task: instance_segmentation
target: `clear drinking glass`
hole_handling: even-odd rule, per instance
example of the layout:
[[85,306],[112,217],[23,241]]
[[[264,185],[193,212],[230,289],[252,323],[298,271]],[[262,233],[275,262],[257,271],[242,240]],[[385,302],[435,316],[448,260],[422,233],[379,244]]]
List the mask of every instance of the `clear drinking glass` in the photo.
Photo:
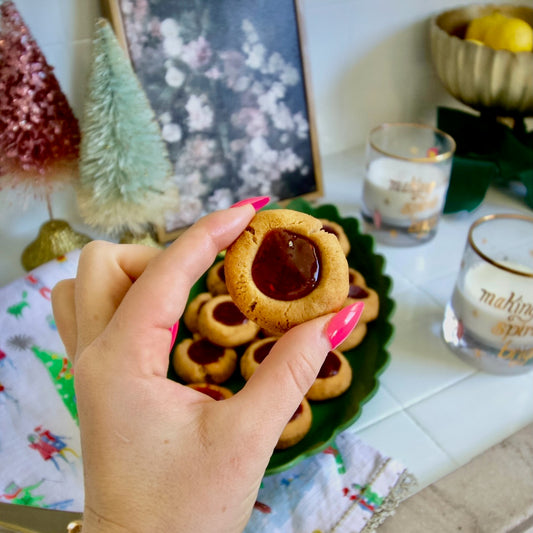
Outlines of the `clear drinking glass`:
[[451,299],[446,308],[442,329],[443,337],[448,346],[464,361],[487,372],[499,374],[517,374],[533,370],[533,217],[517,214],[497,214],[483,217],[474,222],[470,228],[459,272]]
[[430,126],[406,123],[385,123],[372,130],[369,135],[366,150],[366,168],[363,192],[363,207],[362,212],[367,228],[379,241],[394,245],[407,246],[427,242],[435,235],[446,197],[450,177],[453,155],[455,151],[455,142],[451,136]]

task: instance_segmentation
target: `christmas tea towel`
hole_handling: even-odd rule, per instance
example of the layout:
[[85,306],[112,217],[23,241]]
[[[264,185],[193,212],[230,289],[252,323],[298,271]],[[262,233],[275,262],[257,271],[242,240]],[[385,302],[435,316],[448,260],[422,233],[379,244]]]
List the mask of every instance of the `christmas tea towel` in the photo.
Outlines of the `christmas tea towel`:
[[401,501],[411,493],[416,483],[415,479],[400,462],[383,455],[377,450],[361,441],[349,428],[335,438],[335,442],[321,453],[307,459],[285,472],[264,478],[253,513],[245,533],[265,532],[272,533],[369,533],[375,530],[388,516],[392,515]]
[[0,501],[55,509],[78,510],[83,508],[83,483],[79,431],[71,367],[55,325],[51,307],[51,289],[59,280],[74,277],[76,273],[79,251],[75,251],[38,268],[12,283],[0,289]]
[[[74,277],[80,252],[76,251],[41,266],[20,279],[0,289],[0,501],[49,508],[76,511],[83,511],[83,478],[79,432],[71,369],[53,319],[50,298],[52,288],[59,280]],[[392,512],[413,485],[413,478],[399,461],[384,456],[378,451],[362,442],[349,428],[339,435],[333,444],[322,452],[277,475],[265,477],[259,492],[255,507],[245,533],[282,533],[371,532]]]

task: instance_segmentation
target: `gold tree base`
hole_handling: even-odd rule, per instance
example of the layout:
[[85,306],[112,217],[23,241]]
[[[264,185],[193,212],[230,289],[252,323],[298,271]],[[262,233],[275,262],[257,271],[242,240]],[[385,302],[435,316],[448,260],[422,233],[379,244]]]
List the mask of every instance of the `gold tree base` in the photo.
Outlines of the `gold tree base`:
[[155,239],[153,235],[150,231],[140,234],[135,234],[131,232],[126,231],[119,240],[120,244],[138,244],[163,249],[164,247]]
[[58,219],[53,219],[43,224],[36,239],[27,246],[23,252],[21,258],[22,265],[27,272],[43,264],[67,253],[73,250],[81,248],[92,240],[88,236],[75,232],[66,221]]

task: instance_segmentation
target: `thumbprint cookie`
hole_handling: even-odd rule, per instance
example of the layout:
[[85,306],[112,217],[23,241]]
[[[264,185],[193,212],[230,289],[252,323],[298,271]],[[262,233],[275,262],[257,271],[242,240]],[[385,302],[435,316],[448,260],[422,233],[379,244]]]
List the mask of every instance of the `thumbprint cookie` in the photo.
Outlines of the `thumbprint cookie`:
[[217,401],[220,401],[229,398],[233,395],[232,391],[225,387],[209,383],[204,382],[202,383],[192,383],[187,385],[187,386],[212,398]]
[[338,239],[335,235],[322,230],[322,223],[316,218],[304,213],[286,209],[276,209],[258,212],[243,232],[227,250],[225,258],[225,270],[226,284],[230,295],[243,314],[267,331],[279,335],[296,325],[316,317],[340,310],[348,294],[348,264]]
[[252,343],[247,347],[240,361],[240,369],[242,377],[247,381],[255,371],[259,365],[268,355],[270,351],[278,339],[277,337],[268,337]]
[[231,348],[227,348],[214,344],[208,340],[203,338],[193,339],[188,338],[179,343],[174,350],[173,355],[173,366],[178,376],[187,383],[196,383],[206,381],[212,383],[221,383],[227,380],[233,373],[236,367],[237,361],[237,353]]
[[350,242],[342,226],[336,222],[325,219],[319,219],[322,224],[322,230],[335,235],[338,239],[342,249],[345,255],[349,254],[351,247]]
[[224,262],[223,260],[215,262],[212,267],[208,270],[206,278],[206,282],[207,290],[214,296],[222,294],[227,294],[228,292],[226,285],[224,269]]
[[312,423],[312,412],[308,401],[304,398],[299,406],[285,427],[275,447],[277,450],[286,449],[296,444],[303,439],[311,427]]
[[365,336],[367,332],[367,324],[360,321],[357,325],[351,332],[348,336],[338,347],[338,351],[344,352],[352,349],[356,347],[361,343]]
[[354,269],[350,268],[349,271],[349,286],[348,297],[344,305],[349,305],[360,301],[364,302],[364,309],[359,322],[369,322],[376,319],[379,313],[379,298],[377,292],[367,286],[364,277]]
[[338,350],[331,350],[328,354],[313,384],[306,395],[309,400],[320,401],[330,399],[339,396],[349,388],[352,380],[352,369],[346,357]]
[[212,298],[204,304],[200,310],[198,317],[198,330],[201,336],[206,338],[212,342],[221,346],[232,347],[238,346],[252,341],[257,335],[259,331],[260,327],[243,314],[234,303],[229,295],[220,295]]
[[194,298],[190,301],[185,310],[183,316],[183,320],[186,326],[191,333],[196,333],[198,330],[198,315],[201,308],[206,302],[212,298],[212,295],[208,292],[204,292],[199,294]]

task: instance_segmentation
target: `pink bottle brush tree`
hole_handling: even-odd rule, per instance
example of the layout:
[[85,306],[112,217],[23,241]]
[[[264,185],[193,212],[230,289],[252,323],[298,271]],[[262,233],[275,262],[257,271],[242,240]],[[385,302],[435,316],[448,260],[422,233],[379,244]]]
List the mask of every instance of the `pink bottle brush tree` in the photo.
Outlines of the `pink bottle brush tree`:
[[[0,189],[11,188],[22,188],[23,192],[46,200],[51,221],[53,222],[50,194],[56,184],[76,179],[77,174],[80,139],[80,132],[78,122],[50,66],[13,2],[9,0],[0,3]],[[32,268],[36,265],[31,261],[27,264],[23,266]],[[52,259],[56,252],[50,249]],[[45,260],[50,258],[45,254]]]
[[12,1],[0,4],[0,164],[2,185],[24,185],[46,195],[55,181],[73,178],[75,174],[79,152],[80,134],[78,122],[50,66]]

